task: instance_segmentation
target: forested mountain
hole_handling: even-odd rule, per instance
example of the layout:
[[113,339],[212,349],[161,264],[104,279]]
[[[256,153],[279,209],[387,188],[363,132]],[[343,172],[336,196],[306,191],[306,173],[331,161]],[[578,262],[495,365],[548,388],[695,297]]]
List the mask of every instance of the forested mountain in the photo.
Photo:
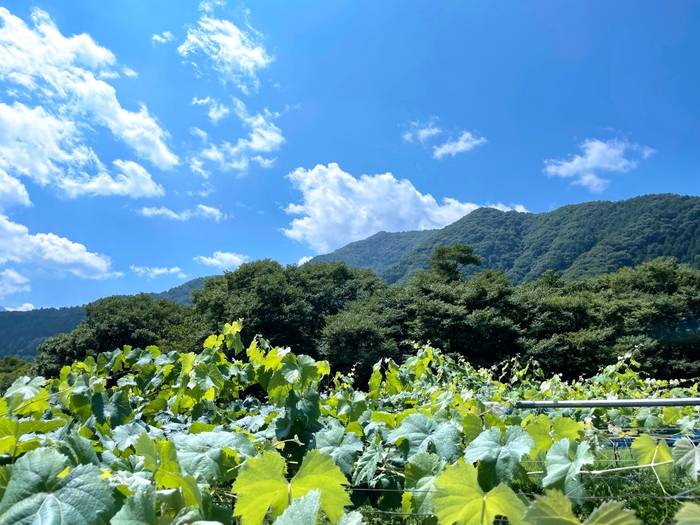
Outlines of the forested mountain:
[[[474,246],[475,252],[482,260],[482,268],[502,270],[513,283],[527,282],[538,278],[546,269],[552,269],[566,279],[574,279],[596,275],[635,265],[660,256],[672,257],[681,262],[700,269],[700,197],[660,194],[643,196],[617,202],[601,201],[565,206],[552,211],[537,214],[500,211],[492,208],[480,208],[442,229],[423,232],[424,238],[410,235],[419,232],[386,233],[378,234],[364,241],[358,241],[329,254],[316,257],[311,262],[344,260],[349,266],[375,269],[386,282],[403,284],[419,270],[427,269],[430,256],[437,246],[468,244]],[[374,253],[391,253],[391,257],[378,256],[376,260],[365,256],[369,246]],[[407,238],[419,241],[412,244],[400,241]],[[400,254],[401,247],[405,247],[404,253]],[[389,259],[397,260],[387,265]],[[471,267],[469,274],[477,270]]]
[[[37,354],[37,347],[49,337],[73,331],[86,316],[84,306],[57,308],[43,308],[24,312],[8,311],[0,306],[0,358],[6,355],[12,355],[31,360]],[[191,305],[191,291],[204,287],[205,277],[200,277],[189,281],[163,292],[147,294],[154,299],[166,299],[179,305]]]

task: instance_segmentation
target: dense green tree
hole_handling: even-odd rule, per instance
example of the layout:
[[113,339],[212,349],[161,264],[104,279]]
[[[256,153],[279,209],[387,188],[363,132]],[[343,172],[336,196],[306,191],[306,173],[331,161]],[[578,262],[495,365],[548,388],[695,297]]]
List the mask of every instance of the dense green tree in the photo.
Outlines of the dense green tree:
[[3,395],[6,391],[14,382],[18,378],[22,376],[33,376],[33,369],[32,364],[20,358],[13,356],[4,356],[0,361],[0,395]]
[[460,244],[456,244],[451,246],[438,246],[431,256],[429,264],[431,270],[438,274],[443,280],[449,283],[459,280],[462,276],[463,269],[469,265],[481,266],[481,259],[474,254],[474,247],[469,245]]
[[141,294],[134,296],[114,296],[102,299],[86,307],[86,318],[72,332],[49,338],[39,346],[40,355],[36,358],[36,367],[39,374],[49,376],[57,374],[63,366],[76,360],[82,360],[89,355],[94,355],[127,345],[144,348],[149,345],[159,345],[165,350],[189,351],[200,348],[203,340],[209,332],[207,324],[191,307],[176,304],[164,299],[154,300],[149,294]]

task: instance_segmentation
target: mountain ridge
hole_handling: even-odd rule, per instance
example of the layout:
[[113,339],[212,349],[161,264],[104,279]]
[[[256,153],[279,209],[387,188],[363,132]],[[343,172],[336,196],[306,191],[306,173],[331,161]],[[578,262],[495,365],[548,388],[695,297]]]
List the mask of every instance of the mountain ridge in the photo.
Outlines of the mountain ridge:
[[[389,284],[403,284],[418,271],[427,269],[431,253],[438,245],[471,244],[482,260],[481,269],[502,270],[514,284],[536,279],[550,268],[566,279],[583,278],[637,264],[661,256],[671,257],[700,269],[700,197],[669,194],[651,194],[618,201],[595,201],[566,205],[548,212],[532,213],[506,212],[491,208],[480,208],[439,230],[431,230],[401,254],[394,253],[389,265],[384,260],[378,272]],[[372,237],[364,241],[357,241],[328,254],[316,257],[309,262],[345,260],[350,266],[377,269],[378,265],[352,263],[359,259],[356,255]],[[392,232],[382,236],[383,242],[392,242]],[[374,239],[375,249],[381,252],[383,246]],[[471,275],[480,269],[471,267],[465,273]]]

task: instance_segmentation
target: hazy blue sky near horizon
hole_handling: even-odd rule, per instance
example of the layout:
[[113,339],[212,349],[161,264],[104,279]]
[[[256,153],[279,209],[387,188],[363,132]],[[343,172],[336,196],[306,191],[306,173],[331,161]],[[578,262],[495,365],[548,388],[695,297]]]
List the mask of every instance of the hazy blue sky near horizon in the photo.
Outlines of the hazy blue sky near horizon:
[[700,157],[700,3],[689,1],[549,2],[260,1],[248,3],[190,0],[16,0],[0,4],[0,306],[19,308],[79,305],[107,295],[166,290],[188,279],[234,269],[243,262],[268,257],[289,265],[379,232],[443,227],[481,205],[535,213],[590,200],[617,200],[660,191],[698,196]]

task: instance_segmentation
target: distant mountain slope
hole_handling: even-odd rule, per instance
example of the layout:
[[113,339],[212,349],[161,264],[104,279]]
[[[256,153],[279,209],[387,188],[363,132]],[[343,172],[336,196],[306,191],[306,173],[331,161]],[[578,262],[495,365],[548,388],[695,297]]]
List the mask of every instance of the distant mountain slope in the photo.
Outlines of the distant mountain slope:
[[13,311],[0,311],[0,356],[11,355],[31,360],[36,354],[36,348],[48,337],[62,333],[67,333],[73,330],[85,317],[84,307],[79,305],[74,307],[37,309],[25,312]]
[[[537,214],[505,212],[490,208],[480,208],[440,230],[434,230],[400,256],[397,261],[379,272],[388,283],[405,283],[415,272],[427,268],[430,255],[437,246],[461,243],[474,245],[475,251],[482,259],[482,268],[502,270],[515,283],[534,280],[550,267],[569,280],[609,272],[627,266],[632,266],[659,256],[675,257],[678,261],[700,268],[700,197],[659,194],[638,197],[618,202],[600,201],[565,206],[556,210]],[[356,260],[371,260],[368,256],[355,256],[368,252],[367,241],[358,241],[325,256],[331,260],[346,260],[350,266],[373,267],[369,264],[352,264]],[[406,232],[399,234],[384,234],[384,242],[397,247],[391,236],[405,236]],[[374,238],[372,249],[381,254],[385,247]],[[347,258],[335,257],[342,252]]]
[[[0,358],[6,355],[14,355],[25,359],[32,360],[36,354],[36,349],[47,337],[70,332],[85,318],[85,306],[75,306],[60,308],[45,308],[22,312],[7,311],[0,306]],[[155,299],[167,299],[179,304],[191,304],[191,290],[202,288],[206,277],[200,277],[189,281],[163,292],[149,294]]]
[[423,230],[392,233],[380,232],[364,240],[351,243],[331,253],[314,257],[309,263],[344,261],[351,267],[370,268],[379,273],[395,263],[406,253],[419,243],[424,241],[439,230]]

